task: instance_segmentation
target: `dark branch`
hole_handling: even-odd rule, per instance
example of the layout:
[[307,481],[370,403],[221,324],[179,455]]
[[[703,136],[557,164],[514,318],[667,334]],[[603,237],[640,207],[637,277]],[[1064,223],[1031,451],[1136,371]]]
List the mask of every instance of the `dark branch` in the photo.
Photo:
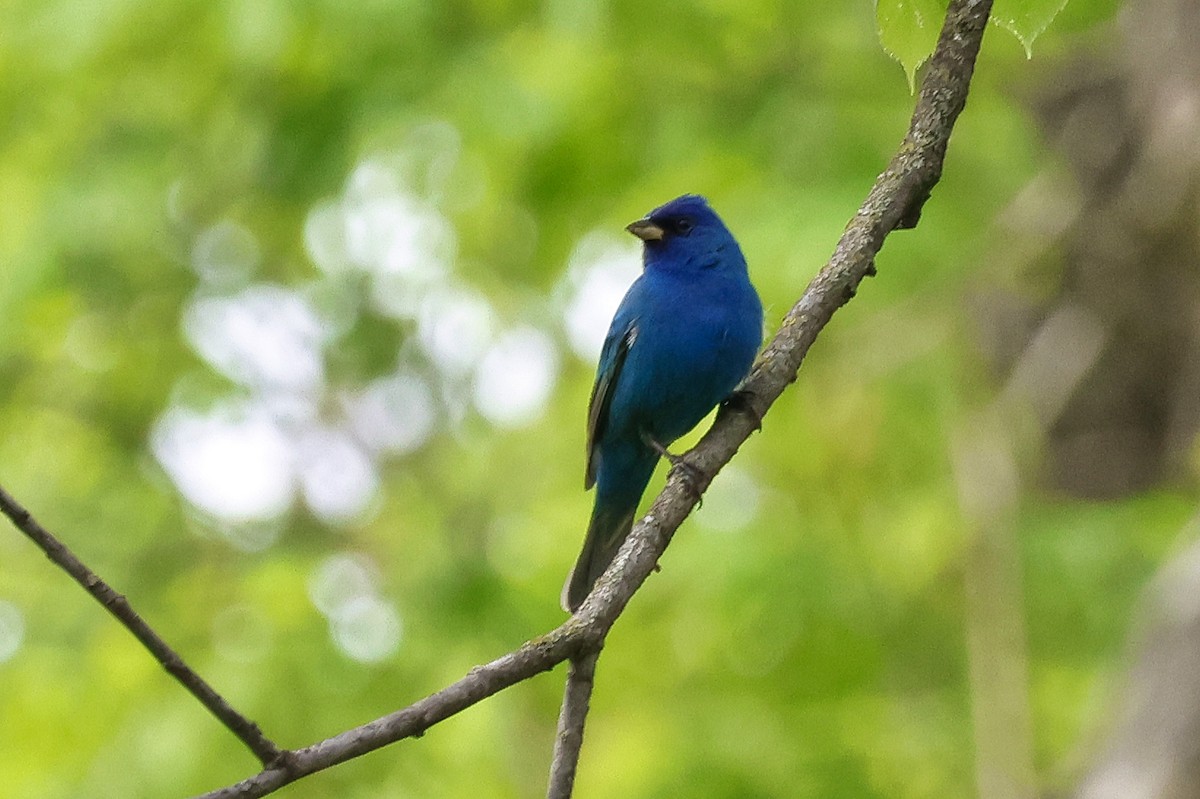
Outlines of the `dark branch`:
[[559,720],[547,794],[547,799],[571,799],[576,771],[583,739],[583,732],[594,682],[595,670],[599,652],[591,652],[571,660]]
[[196,799],[246,799],[263,796],[306,775],[322,770],[402,739],[421,736],[429,727],[504,689],[553,667],[585,650],[597,651],[600,645],[592,633],[597,622],[594,614],[588,618],[577,614],[543,637],[527,642],[515,651],[474,669],[455,683],[403,709],[305,748],[290,752],[287,760],[237,784],[207,793]]
[[283,759],[286,755],[264,736],[256,724],[236,711],[205,681],[134,611],[126,599],[86,566],[64,545],[33,518],[30,513],[2,488],[0,488],[0,510],[57,565],[64,570],[128,629],[157,660],[161,665],[249,748],[265,766]]
[[736,406],[729,409],[688,455],[689,475],[672,468],[667,485],[621,548],[617,556],[580,610],[557,629],[486,665],[475,668],[462,679],[408,707],[305,748],[280,754],[250,722],[236,713],[198,677],[128,608],[128,604],[44,531],[7,494],[0,494],[6,514],[138,637],[174,675],[182,667],[191,678],[181,681],[268,764],[263,772],[240,783],[204,795],[203,799],[258,798],[298,779],[402,739],[421,735],[426,729],[497,692],[570,659],[598,652],[615,620],[655,566],[674,533],[698,501],[698,496],[759,424],[768,409],[796,377],[803,358],[834,312],[852,297],[862,279],[875,273],[875,258],[891,230],[916,226],[923,206],[941,176],[944,154],[957,116],[964,107],[975,62],[992,4],[991,0],[952,0],[934,55],[929,63],[907,136],[886,170],[878,177],[865,202],[848,225],[831,258],[783,320],[782,327],[761,355]]

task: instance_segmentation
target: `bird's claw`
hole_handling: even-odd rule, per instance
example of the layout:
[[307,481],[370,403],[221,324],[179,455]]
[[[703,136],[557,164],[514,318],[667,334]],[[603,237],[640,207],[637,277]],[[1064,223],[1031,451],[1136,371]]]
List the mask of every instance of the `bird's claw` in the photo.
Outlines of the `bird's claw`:
[[700,469],[689,462],[682,456],[671,456],[672,470],[678,470],[681,478],[695,497],[697,502],[697,507],[702,507],[703,495],[699,487],[703,476]]
[[703,476],[700,469],[687,461],[686,456],[673,453],[650,435],[643,432],[642,437],[647,446],[669,462],[674,470],[678,470],[682,478],[697,499],[698,506],[702,506],[703,496],[699,488]]

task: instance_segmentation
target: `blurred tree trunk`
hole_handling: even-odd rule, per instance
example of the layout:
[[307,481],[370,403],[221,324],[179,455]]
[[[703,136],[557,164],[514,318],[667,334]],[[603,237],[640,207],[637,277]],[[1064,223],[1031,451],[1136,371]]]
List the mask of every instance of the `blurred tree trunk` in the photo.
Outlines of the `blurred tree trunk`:
[[1189,799],[1200,796],[1200,541],[1166,565],[1152,586],[1135,637],[1132,665],[1123,690],[1115,725],[1081,782],[1075,799]]
[[[1034,92],[1036,121],[1069,174],[1049,172],[1035,179],[1002,217],[1004,248],[995,256],[1017,271],[1016,291],[986,298],[981,309],[981,340],[1002,374],[1016,369],[1044,321],[1064,310],[1087,321],[1095,340],[1059,353],[1061,367],[1086,374],[1052,418],[1045,419],[1046,477],[1055,486],[1082,497],[1111,497],[1137,491],[1183,471],[1200,422],[1200,2],[1195,0],[1130,0],[1120,17],[1119,46],[1081,57]],[[1045,391],[1055,391],[1054,374],[1045,375]]]
[[[1114,32],[1115,46],[1095,49],[1064,66],[1031,94],[1036,121],[1059,161],[1033,180],[1002,216],[994,260],[1002,272],[1012,273],[1009,285],[977,299],[980,343],[1006,386],[1001,396],[1019,399],[1039,423],[1043,446],[1042,478],[1057,489],[1088,498],[1117,497],[1190,475],[1200,417],[1200,0],[1128,0]],[[1200,544],[1194,544],[1165,568],[1151,588],[1134,640],[1130,669],[1107,739],[1099,742],[1075,793],[1076,799],[1181,799],[1200,796]],[[1006,764],[1008,783],[1017,786],[1023,771],[1019,759]]]

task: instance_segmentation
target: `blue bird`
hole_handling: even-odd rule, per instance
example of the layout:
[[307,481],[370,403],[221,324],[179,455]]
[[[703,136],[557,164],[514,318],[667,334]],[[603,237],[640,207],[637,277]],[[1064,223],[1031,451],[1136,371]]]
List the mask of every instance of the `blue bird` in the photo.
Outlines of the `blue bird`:
[[761,342],[763,318],[761,302],[749,279],[746,262],[736,240],[703,197],[684,194],[627,226],[629,232],[643,240],[643,272],[629,289],[615,314],[602,349],[588,411],[586,487],[598,490],[582,551],[561,595],[564,609],[572,613],[581,605],[630,532],[641,497],[661,456],[668,454],[665,448],[700,422],[717,405],[727,398],[748,373]]

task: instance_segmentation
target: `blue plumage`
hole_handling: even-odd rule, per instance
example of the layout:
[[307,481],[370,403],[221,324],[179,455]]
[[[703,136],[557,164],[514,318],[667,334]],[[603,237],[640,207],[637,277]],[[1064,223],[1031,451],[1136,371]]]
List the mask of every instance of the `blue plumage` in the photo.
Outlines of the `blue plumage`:
[[659,451],[690,430],[719,403],[726,399],[748,372],[762,339],[762,305],[749,279],[745,259],[734,237],[702,197],[686,194],[658,208],[626,228],[644,241],[644,271],[627,292],[612,322],[601,353],[588,414],[586,487],[598,490],[582,553],[563,590],[562,605],[571,613],[579,607],[630,532],[639,501],[659,459]]

